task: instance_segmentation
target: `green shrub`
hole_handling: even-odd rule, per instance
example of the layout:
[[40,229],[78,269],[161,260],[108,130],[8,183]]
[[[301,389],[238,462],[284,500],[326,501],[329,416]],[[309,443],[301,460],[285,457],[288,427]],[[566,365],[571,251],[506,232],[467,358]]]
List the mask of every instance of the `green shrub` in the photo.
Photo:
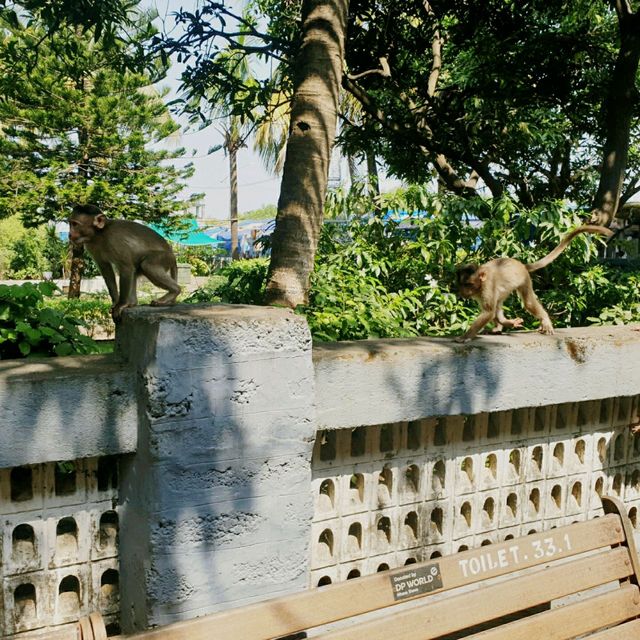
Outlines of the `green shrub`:
[[206,285],[193,293],[184,301],[189,303],[202,302],[222,302],[236,304],[263,304],[264,294],[268,264],[268,258],[257,258],[256,259],[240,260],[232,262],[219,270],[214,277],[210,278]]
[[[361,192],[348,194],[344,200],[334,195],[328,201],[328,223],[323,226],[307,306],[299,311],[305,313],[314,338],[324,341],[423,335],[449,335],[462,333],[478,313],[477,303],[459,298],[454,294],[455,266],[465,262],[482,263],[498,256],[508,256],[531,263],[549,252],[566,232],[582,223],[579,213],[558,202],[532,210],[520,209],[506,197],[499,200],[467,199],[429,194],[422,188],[415,186],[374,202]],[[557,327],[640,321],[640,269],[615,267],[598,258],[599,236],[580,235],[554,263],[534,275],[534,288]],[[260,304],[263,298],[267,261],[237,261],[222,271],[228,280],[212,290],[217,299],[228,302]],[[525,311],[515,294],[504,307],[507,317],[523,316],[527,329],[537,328],[539,322]],[[390,210],[419,212],[399,223],[378,212]],[[344,221],[344,213],[356,211],[359,215]]]
[[108,296],[100,295],[84,295],[79,298],[56,297],[47,300],[47,305],[58,310],[67,317],[73,318],[86,328],[86,333],[93,338],[101,331],[110,337],[115,331],[115,327],[111,315],[112,302]]
[[57,289],[52,283],[45,282],[37,284],[27,283],[21,285],[0,285],[0,359],[34,356],[69,355],[73,353],[92,353],[97,350],[94,341],[80,333],[79,328],[81,322],[66,315],[61,311],[45,305],[45,296],[50,296]]

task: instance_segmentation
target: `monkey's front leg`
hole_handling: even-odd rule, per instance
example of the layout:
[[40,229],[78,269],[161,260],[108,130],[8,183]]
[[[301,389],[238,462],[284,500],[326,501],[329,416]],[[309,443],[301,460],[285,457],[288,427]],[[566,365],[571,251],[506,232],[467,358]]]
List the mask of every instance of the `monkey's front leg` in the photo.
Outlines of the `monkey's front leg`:
[[117,287],[115,274],[112,265],[107,262],[96,261],[101,274],[105,281],[112,303],[112,311],[118,300],[118,287]]
[[114,320],[118,320],[121,316],[122,312],[125,308],[131,307],[137,305],[136,286],[136,277],[134,269],[128,269],[122,268],[120,271],[120,291],[118,301],[112,309],[112,316]]
[[477,319],[473,323],[467,332],[462,336],[455,338],[455,341],[460,343],[468,341],[476,337],[479,331],[491,321],[495,316],[495,310],[491,309],[489,310],[483,309]]

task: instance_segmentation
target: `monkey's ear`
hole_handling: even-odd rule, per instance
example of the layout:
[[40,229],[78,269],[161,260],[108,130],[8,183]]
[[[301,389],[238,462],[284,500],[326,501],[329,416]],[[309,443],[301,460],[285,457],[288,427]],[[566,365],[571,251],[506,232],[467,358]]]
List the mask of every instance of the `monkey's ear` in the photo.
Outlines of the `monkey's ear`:
[[487,275],[485,270],[479,270],[477,274],[478,279],[482,282],[484,282],[486,279]]
[[106,217],[104,214],[100,213],[101,214],[95,215],[93,220],[93,224],[96,228],[100,229],[104,228],[104,227],[106,223]]

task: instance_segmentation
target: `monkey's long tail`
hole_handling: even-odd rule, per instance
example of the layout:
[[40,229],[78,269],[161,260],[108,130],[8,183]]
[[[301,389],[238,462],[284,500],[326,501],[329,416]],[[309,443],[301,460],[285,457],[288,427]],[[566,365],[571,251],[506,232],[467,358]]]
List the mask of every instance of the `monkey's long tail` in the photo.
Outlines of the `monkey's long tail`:
[[566,235],[556,247],[548,254],[539,260],[533,263],[524,265],[528,272],[533,272],[545,267],[557,258],[566,248],[569,245],[573,238],[582,233],[591,233],[598,234],[610,237],[615,234],[611,230],[605,227],[597,225],[584,225],[575,229]]

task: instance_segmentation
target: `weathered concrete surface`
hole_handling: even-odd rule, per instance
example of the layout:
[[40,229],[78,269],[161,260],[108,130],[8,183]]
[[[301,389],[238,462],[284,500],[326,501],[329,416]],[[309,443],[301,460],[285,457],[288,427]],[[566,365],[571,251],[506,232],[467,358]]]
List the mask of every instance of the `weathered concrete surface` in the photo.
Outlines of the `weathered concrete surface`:
[[135,451],[137,427],[137,404],[131,372],[111,356],[80,356],[37,360],[9,360],[0,362],[0,468],[129,452]]
[[313,506],[310,490],[312,445],[315,436],[311,339],[305,320],[286,310],[243,306],[201,305],[164,309],[138,308],[127,312],[118,337],[118,350],[136,367],[140,404],[138,453],[123,463],[120,497],[123,504],[120,554],[123,631],[139,630],[306,587]]
[[561,329],[553,337],[531,332],[515,332],[502,336],[482,336],[468,343],[460,344],[448,339],[381,340],[315,345],[313,352],[316,390],[316,420],[319,428],[334,428],[386,423],[442,415],[471,414],[561,403],[640,394],[640,325],[620,327],[600,327]]

